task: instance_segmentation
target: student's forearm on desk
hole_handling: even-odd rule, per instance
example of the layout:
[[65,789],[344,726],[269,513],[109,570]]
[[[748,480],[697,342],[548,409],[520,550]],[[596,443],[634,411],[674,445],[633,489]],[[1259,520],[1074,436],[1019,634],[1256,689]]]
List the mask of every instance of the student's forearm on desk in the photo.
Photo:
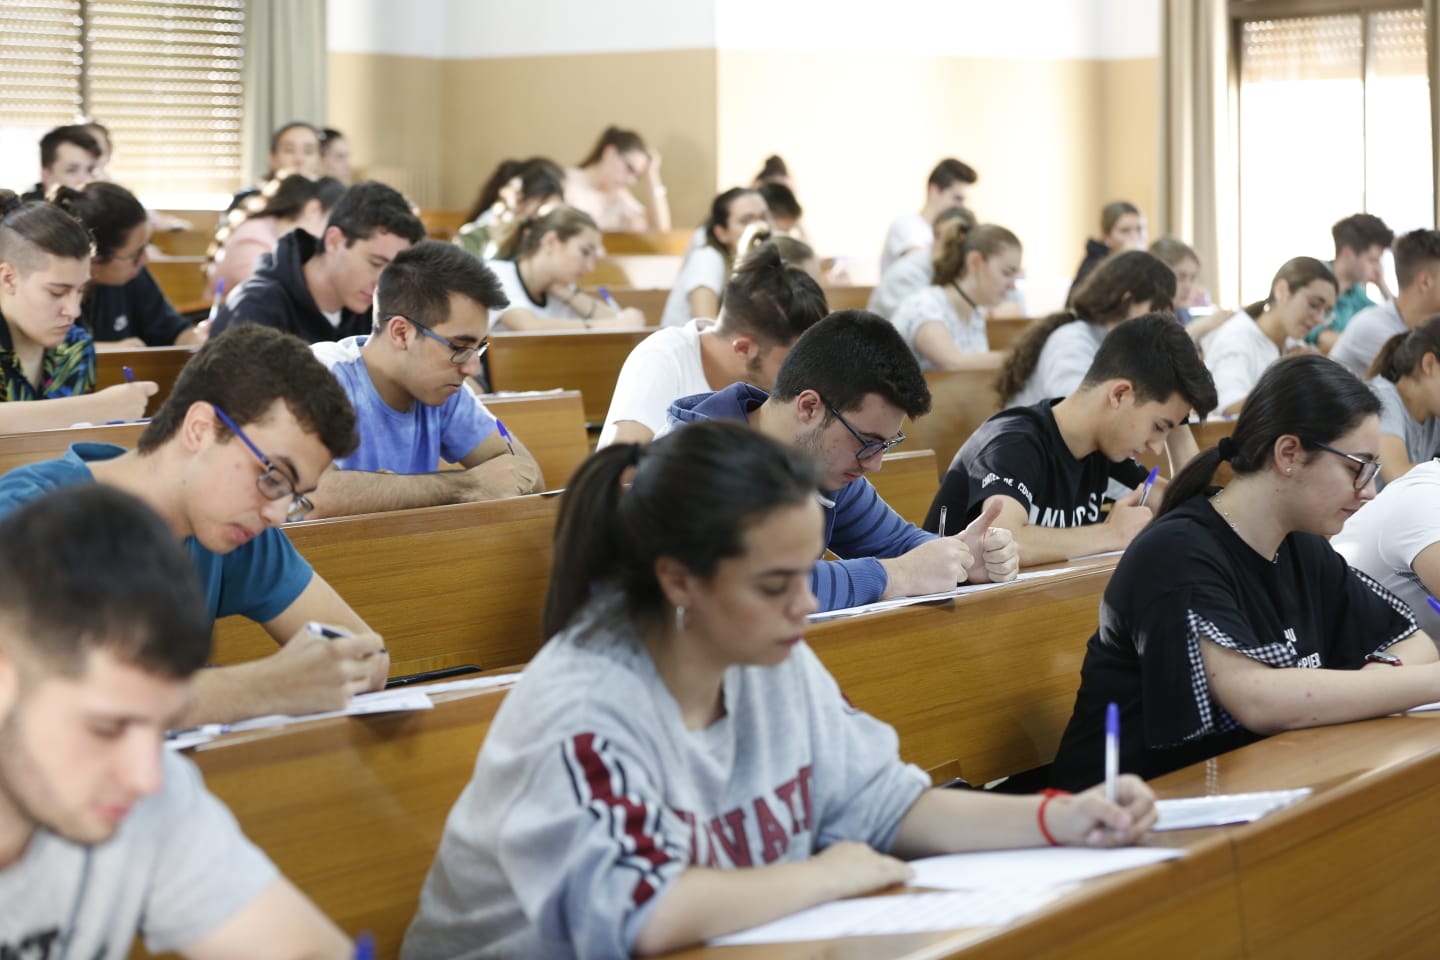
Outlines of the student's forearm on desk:
[[470,500],[476,481],[466,469],[414,475],[387,474],[348,470],[329,470],[322,477],[321,482],[311,499],[316,508],[310,516],[315,519],[449,504]]
[[909,873],[903,864],[869,850],[857,850],[858,844],[839,845],[805,861],[730,870],[690,867],[663,894],[636,940],[635,951],[639,956],[663,953],[752,927],[831,900],[883,888],[904,879]]
[[1128,543],[1117,528],[1107,523],[1097,523],[1074,528],[1051,528],[1028,524],[1012,529],[1023,566],[1027,568],[1089,555],[1123,549]]
[[[1273,668],[1206,640],[1200,643],[1205,668],[1215,700],[1248,730],[1267,735],[1287,730],[1374,718],[1440,700],[1440,664],[1433,661],[1398,667],[1375,663],[1360,670]],[[1404,648],[1414,656],[1421,657],[1419,643]],[[1391,649],[1404,660],[1404,652],[1395,652],[1405,641]]]

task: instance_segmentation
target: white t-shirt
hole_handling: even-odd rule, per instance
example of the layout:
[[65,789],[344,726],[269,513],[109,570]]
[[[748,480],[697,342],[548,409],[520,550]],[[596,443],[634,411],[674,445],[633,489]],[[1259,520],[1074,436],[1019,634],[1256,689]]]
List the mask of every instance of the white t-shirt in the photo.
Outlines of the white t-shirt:
[[922,247],[928,250],[934,243],[934,231],[932,225],[918,212],[901,215],[892,222],[887,233],[882,253],[880,270],[882,274],[905,252],[913,248]]
[[190,761],[166,749],[162,758],[163,788],[137,803],[108,842],[87,848],[42,829],[33,836],[20,860],[0,872],[0,957],[79,959],[127,956],[138,931],[152,954],[174,953],[207,937],[252,901],[279,876],[273,864],[245,838],[228,809],[206,790],[199,773]]
[[1044,400],[1069,396],[1081,384],[1107,331],[1103,326],[1075,319],[1058,327],[1048,338],[1042,350],[1035,369],[1023,389],[1004,403],[1004,407],[1031,406]]
[[958,349],[966,353],[983,353],[989,350],[985,317],[977,308],[963,319],[955,310],[941,287],[927,286],[906,298],[900,305],[892,318],[893,323],[919,361],[922,370],[934,370],[938,367],[919,351],[916,340],[921,328],[932,323],[941,324],[953,339]]
[[1217,394],[1217,410],[1223,412],[1233,404],[1242,401],[1254,387],[1267,367],[1281,356],[1280,350],[1247,312],[1243,310],[1237,312],[1203,340],[1204,362],[1214,381]]
[[1330,358],[1340,363],[1360,377],[1365,377],[1371,364],[1387,340],[1396,334],[1407,332],[1408,329],[1393,300],[1362,309],[1350,320],[1329,354]]
[[910,251],[895,260],[881,276],[867,304],[867,309],[886,318],[892,318],[900,303],[909,296],[930,285],[933,280],[933,269],[929,247]]
[[690,291],[704,286],[714,292],[717,300],[722,296],[726,280],[726,267],[724,255],[714,247],[707,243],[689,250],[684,260],[678,276],[667,298],[662,315],[661,327],[681,327],[693,319],[688,297]]
[[709,320],[693,319],[683,326],[662,328],[644,339],[628,355],[618,375],[613,396],[598,443],[600,448],[614,442],[617,422],[636,421],[658,435],[666,425],[669,406],[677,399],[713,390],[705,376],[701,358],[700,335],[711,324]]
[[583,171],[578,167],[567,168],[564,192],[566,204],[589,214],[602,232],[643,232],[649,229],[648,214],[643,204],[627,190],[601,192],[592,187]]
[[1428,461],[1418,464],[1401,477],[1386,485],[1383,491],[1351,517],[1329,543],[1355,569],[1367,574],[1401,598],[1411,609],[1419,626],[1433,639],[1440,638],[1440,618],[1426,601],[1429,594],[1411,566],[1417,555],[1440,539],[1440,462]]
[[491,311],[491,330],[507,330],[503,322],[505,313],[513,309],[527,309],[539,318],[566,319],[580,319],[580,315],[558,298],[541,292],[542,302],[533,300],[520,279],[517,261],[489,260],[485,264],[496,276],[509,303],[505,310],[500,312]]
[[[1440,418],[1430,417],[1421,423],[1411,417],[1395,384],[1380,375],[1367,382],[1381,402],[1380,424],[1382,434],[1398,437],[1404,441],[1410,463],[1419,465],[1440,455]],[[1377,474],[1377,486],[1384,486]]]

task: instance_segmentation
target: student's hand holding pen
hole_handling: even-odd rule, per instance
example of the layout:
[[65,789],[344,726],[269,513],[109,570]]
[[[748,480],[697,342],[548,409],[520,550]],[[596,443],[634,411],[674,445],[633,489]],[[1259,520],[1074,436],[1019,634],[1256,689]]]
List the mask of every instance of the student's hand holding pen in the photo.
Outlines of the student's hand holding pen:
[[1079,794],[1054,796],[1045,804],[1043,824],[1058,845],[1113,847],[1133,844],[1152,828],[1157,818],[1154,794],[1142,779],[1126,773],[1115,781],[1116,799],[1113,804],[1105,798],[1106,786],[1103,782]]
[[383,688],[389,669],[389,658],[379,634],[372,633],[350,634],[332,630],[328,636],[307,626],[296,633],[276,655],[260,662],[267,665],[271,674],[266,686],[272,702],[267,705],[271,712],[295,714],[344,709],[354,694]]

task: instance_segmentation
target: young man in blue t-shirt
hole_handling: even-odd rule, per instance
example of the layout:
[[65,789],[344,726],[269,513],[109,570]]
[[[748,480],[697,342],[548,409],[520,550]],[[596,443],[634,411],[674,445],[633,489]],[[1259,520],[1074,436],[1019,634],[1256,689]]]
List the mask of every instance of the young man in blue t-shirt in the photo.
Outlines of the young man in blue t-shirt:
[[[258,622],[283,646],[278,653],[255,662],[201,671],[196,680],[194,703],[178,725],[229,721],[274,713],[298,714],[345,707],[350,694],[383,687],[390,663],[379,638],[329,584],[316,575],[277,526],[307,514],[309,497],[334,457],[354,448],[354,415],[343,393],[299,339],[269,328],[251,324],[215,337],[187,363],[168,398],[143,432],[133,452],[110,444],[75,443],[62,458],[20,467],[0,477],[0,515],[66,484],[98,482],[133,494],[163,516],[196,566],[212,617],[240,614]],[[342,627],[355,635],[329,641],[304,629],[311,620]]]
[[[479,260],[452,244],[426,241],[400,253],[381,274],[376,292],[376,318],[372,334],[311,346],[348,395],[357,413],[360,441],[354,452],[336,458],[337,470],[325,474],[314,497],[318,515],[333,516],[511,497],[544,489],[539,467],[518,440],[506,437],[466,383],[479,372],[490,312],[508,305],[497,279]],[[440,471],[441,458],[466,469]]]

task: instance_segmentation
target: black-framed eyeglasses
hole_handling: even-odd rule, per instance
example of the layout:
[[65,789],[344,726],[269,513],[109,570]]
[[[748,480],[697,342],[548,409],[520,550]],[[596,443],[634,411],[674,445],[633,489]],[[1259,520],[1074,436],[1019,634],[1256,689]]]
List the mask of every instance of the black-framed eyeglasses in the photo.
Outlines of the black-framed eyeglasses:
[[400,314],[387,314],[382,317],[382,323],[386,322],[397,317],[404,320],[419,331],[425,336],[447,347],[452,351],[450,359],[451,363],[457,366],[462,366],[467,363],[473,358],[484,355],[488,347],[488,339],[483,340],[477,345],[457,344],[434,332],[426,326],[417,322],[410,318]]
[[850,433],[861,446],[855,454],[857,461],[863,462],[888,451],[905,440],[906,436],[902,431],[893,439],[881,441],[869,440],[852,426],[840,412],[827,401],[821,398],[830,414],[834,416]]
[[1354,487],[1357,491],[1365,489],[1378,473],[1381,467],[1380,459],[1373,457],[1368,458],[1345,452],[1320,442],[1311,440],[1309,444],[1314,447],[1341,457],[1357,465],[1355,482]]
[[288,498],[291,502],[286,515],[286,522],[294,522],[304,519],[314,508],[313,503],[305,496],[296,492],[292,481],[252,442],[235,422],[220,407],[211,405],[217,416],[249,449],[266,469],[257,477],[256,484],[258,489],[267,500],[278,501]]

